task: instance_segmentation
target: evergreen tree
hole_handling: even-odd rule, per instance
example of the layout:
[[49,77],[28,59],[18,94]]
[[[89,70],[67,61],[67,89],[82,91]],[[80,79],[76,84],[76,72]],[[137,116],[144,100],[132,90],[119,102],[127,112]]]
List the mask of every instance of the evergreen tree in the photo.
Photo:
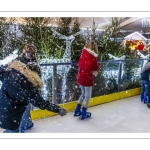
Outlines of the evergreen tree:
[[13,18],[9,18],[1,17],[0,20],[0,59],[2,59],[9,55],[13,51],[16,49],[18,49],[18,48],[20,41],[18,41],[16,33],[16,27],[17,25],[15,23],[15,19]]
[[[81,23],[79,23],[78,18],[64,17],[60,17],[62,18],[59,18],[57,23],[58,25],[57,29],[55,30],[61,34],[65,36],[70,36],[76,34],[76,33],[81,31]],[[78,34],[80,35],[75,36],[75,38],[72,43],[71,48],[71,60],[73,61],[77,61],[80,55],[82,49],[85,43],[85,41],[82,35],[83,34]],[[64,51],[65,51],[66,47],[66,41],[64,39],[60,39],[59,41],[59,45],[62,46]],[[59,38],[58,35],[57,38]]]
[[130,58],[130,51],[129,46],[124,47],[122,46],[124,34],[121,32],[120,31],[121,28],[120,25],[122,21],[122,19],[120,18],[115,17],[113,18],[112,19],[111,25],[109,25],[106,29],[102,34],[102,35],[99,36],[99,47],[100,51],[98,52],[100,52],[99,57],[100,60],[105,60],[109,59],[109,58],[107,54],[109,53],[115,56],[119,57],[123,55],[126,55],[126,58]]
[[22,39],[23,44],[28,43],[34,44],[37,47],[38,51],[38,55],[40,58],[43,54],[43,57],[48,57],[50,55],[51,51],[51,38],[52,32],[48,26],[51,20],[51,18],[47,17],[24,17],[26,18],[22,18],[25,24],[21,26],[21,30],[23,34],[23,39]]
[[[72,34],[71,29],[71,24],[74,18],[70,17],[60,17],[57,22],[58,27],[56,29],[57,32],[65,36],[70,36]],[[59,39],[59,37],[57,36],[54,37],[58,39],[59,46],[63,47],[64,52],[63,53],[65,52],[66,47],[66,43],[64,39]]]
[[6,18],[2,17],[0,17],[0,59],[2,59],[3,58],[4,48],[3,49],[4,44],[5,30],[6,22]]
[[58,23],[58,26],[57,31],[63,35],[68,36],[72,34],[71,27],[72,21],[75,19],[71,17],[60,17],[58,20],[57,25]]
[[[75,39],[72,43],[72,58],[71,56],[72,61],[78,61],[79,58],[82,50],[85,44],[85,40],[82,35],[82,33],[80,34],[79,35],[75,37]],[[76,32],[81,32],[81,23],[79,23],[78,18],[75,18],[74,23],[73,21],[72,34],[78,33]]]

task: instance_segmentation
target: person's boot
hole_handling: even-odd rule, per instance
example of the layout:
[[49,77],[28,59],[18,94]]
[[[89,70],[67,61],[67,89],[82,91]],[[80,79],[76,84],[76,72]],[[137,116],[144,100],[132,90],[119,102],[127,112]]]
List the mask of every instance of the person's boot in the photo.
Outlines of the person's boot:
[[148,99],[147,103],[147,107],[150,108],[150,100]]
[[81,120],[91,117],[91,113],[89,112],[87,112],[87,108],[82,107],[84,108],[82,108],[82,113]]
[[143,99],[144,104],[146,104],[148,100],[147,98],[148,97],[144,95],[144,101]]
[[144,93],[140,94],[141,103],[144,99],[144,94],[142,94]]
[[78,103],[74,112],[74,116],[80,116],[81,114],[81,105],[79,104]]

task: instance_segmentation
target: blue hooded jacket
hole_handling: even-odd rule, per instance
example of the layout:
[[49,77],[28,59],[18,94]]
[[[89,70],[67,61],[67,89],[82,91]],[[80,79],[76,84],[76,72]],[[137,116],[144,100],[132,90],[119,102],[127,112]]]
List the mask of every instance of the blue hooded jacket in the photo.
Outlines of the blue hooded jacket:
[[149,82],[150,81],[149,77],[150,79],[150,59],[144,66],[142,70],[141,76],[141,80],[145,80]]

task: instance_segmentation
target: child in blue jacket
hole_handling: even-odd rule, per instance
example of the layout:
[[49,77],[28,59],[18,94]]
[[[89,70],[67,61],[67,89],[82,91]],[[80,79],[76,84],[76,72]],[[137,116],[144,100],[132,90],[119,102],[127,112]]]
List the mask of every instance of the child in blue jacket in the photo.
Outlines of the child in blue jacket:
[[144,66],[142,70],[141,77],[141,82],[140,80],[141,84],[141,96],[140,94],[141,101],[145,102],[143,103],[147,103],[147,102],[149,98],[147,97],[149,97],[150,85],[150,59]]

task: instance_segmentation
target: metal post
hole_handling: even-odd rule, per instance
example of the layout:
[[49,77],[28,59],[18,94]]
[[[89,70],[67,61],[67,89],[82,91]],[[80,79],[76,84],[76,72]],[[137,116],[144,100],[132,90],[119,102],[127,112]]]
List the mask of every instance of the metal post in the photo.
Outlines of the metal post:
[[57,66],[55,63],[53,66],[53,70],[52,83],[52,102],[53,104],[57,104]]
[[120,61],[119,66],[118,79],[118,93],[120,90],[121,80],[122,68],[122,61]]

